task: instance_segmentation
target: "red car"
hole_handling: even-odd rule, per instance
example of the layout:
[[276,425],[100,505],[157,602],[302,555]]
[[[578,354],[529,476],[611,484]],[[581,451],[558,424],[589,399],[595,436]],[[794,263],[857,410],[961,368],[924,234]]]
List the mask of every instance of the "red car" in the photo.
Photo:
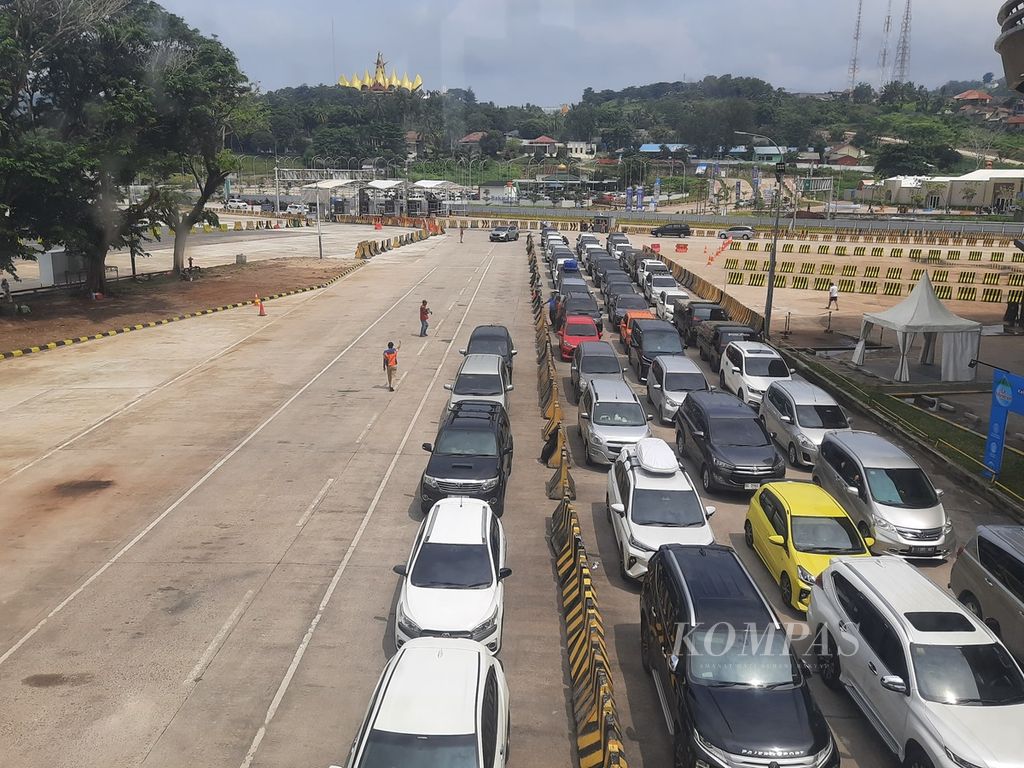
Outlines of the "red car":
[[571,315],[566,318],[562,328],[557,332],[560,339],[560,353],[563,361],[569,361],[572,357],[574,351],[581,342],[598,340],[602,337],[592,317],[577,315]]

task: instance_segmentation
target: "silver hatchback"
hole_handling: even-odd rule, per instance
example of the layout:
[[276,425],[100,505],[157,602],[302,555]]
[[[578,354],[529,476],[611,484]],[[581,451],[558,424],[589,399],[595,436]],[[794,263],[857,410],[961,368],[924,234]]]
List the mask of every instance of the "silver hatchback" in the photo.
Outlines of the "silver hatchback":
[[803,381],[783,380],[770,384],[759,407],[759,414],[768,431],[776,434],[776,439],[786,452],[790,463],[795,467],[817,464],[820,445],[827,431],[850,431],[850,425],[844,412],[832,396],[819,387]]
[[942,491],[935,489],[927,475],[912,457],[884,437],[869,431],[827,432],[822,441],[819,460],[814,469],[813,479],[828,491],[848,513],[864,537],[872,536],[876,541],[871,550],[877,554],[890,554],[908,558],[942,560],[950,555],[956,542],[952,524],[941,502]]
[[652,435],[649,422],[653,417],[647,414],[636,395],[625,381],[595,380],[589,383],[579,401],[578,424],[585,448],[585,457],[588,465],[613,463],[622,449]]
[[612,345],[606,341],[583,341],[575,348],[570,367],[570,378],[574,397],[578,400],[591,381],[600,380],[623,381],[623,374],[626,370],[622,366]]

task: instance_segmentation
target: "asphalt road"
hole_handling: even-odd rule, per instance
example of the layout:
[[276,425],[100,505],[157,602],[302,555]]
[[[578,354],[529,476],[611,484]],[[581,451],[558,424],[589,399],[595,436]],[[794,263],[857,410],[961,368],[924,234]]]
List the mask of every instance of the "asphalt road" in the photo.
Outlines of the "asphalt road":
[[[579,464],[572,469],[577,491],[576,507],[591,560],[598,565],[593,570],[614,672],[616,703],[624,726],[625,748],[631,765],[663,766],[671,763],[671,741],[653,684],[641,669],[639,649],[639,586],[620,576],[615,538],[606,517],[607,467],[586,467],[583,461],[584,447],[578,431],[578,409],[564,395],[572,390],[568,363],[555,362],[560,375],[563,411],[572,452]],[[711,522],[717,542],[734,547],[795,638],[797,651],[806,652],[809,641],[804,617],[781,602],[778,587],[758,557],[744,545],[742,531],[750,496],[726,493],[702,494],[705,503],[717,506]],[[828,689],[814,676],[811,689],[836,735],[845,767],[895,768],[899,763],[849,698]],[[944,505],[951,512],[960,541],[966,540],[980,522],[1013,522],[983,501],[963,491],[943,467],[911,450],[938,488],[945,489]],[[942,586],[947,585],[951,563],[923,566],[924,572]],[[691,346],[686,354],[698,362],[711,384],[717,385],[719,379]],[[674,429],[655,420],[653,432],[674,447]],[[631,368],[625,378],[645,403],[646,390]],[[854,428],[885,433],[881,425],[854,417]],[[787,478],[810,480],[810,471],[787,467]],[[605,336],[619,352],[623,367],[628,365],[616,332]],[[695,486],[699,489],[699,469],[688,460],[683,463]],[[813,665],[813,655],[807,654],[807,662]]]
[[[527,272],[522,243],[492,245],[475,232],[461,246],[455,238],[436,238],[384,255],[327,289],[271,302],[265,319],[247,308],[26,358],[0,366],[3,432],[0,459],[0,764],[14,768],[149,766],[322,766],[343,762],[392,645],[397,579],[390,567],[405,561],[420,519],[416,488],[427,459],[419,444],[433,440],[459,354],[475,324],[506,322],[521,347],[511,408],[518,452],[504,521],[510,550],[503,658],[512,694],[512,766],[566,766],[573,758],[558,591],[544,531],[554,505],[543,496],[548,471],[536,462],[542,424],[536,401]],[[397,393],[386,392],[380,355],[389,338],[402,341]],[[430,337],[419,339],[416,308],[425,297],[435,310]]]

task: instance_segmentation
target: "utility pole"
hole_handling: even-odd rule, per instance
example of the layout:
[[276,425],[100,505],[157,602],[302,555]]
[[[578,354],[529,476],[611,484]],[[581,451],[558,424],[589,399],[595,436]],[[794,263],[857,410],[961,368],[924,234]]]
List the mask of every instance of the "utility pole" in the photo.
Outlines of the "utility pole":
[[854,32],[851,58],[848,70],[848,90],[851,101],[853,97],[853,91],[857,84],[858,62],[859,47],[861,35],[863,0],[858,0],[857,13]]
[[894,67],[894,80],[902,83],[907,81],[910,53],[910,42],[912,11],[912,0],[906,0],[899,38],[896,53],[896,59]]

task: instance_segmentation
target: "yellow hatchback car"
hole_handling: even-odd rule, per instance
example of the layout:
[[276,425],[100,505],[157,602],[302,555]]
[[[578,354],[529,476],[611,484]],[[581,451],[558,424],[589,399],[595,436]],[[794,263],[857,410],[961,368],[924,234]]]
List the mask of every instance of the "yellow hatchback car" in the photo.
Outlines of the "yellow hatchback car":
[[806,612],[814,581],[835,556],[870,557],[870,546],[875,542],[870,538],[864,539],[842,507],[820,486],[807,482],[786,481],[765,484],[752,496],[744,526],[745,543],[757,553],[779,585],[783,601],[800,611]]

